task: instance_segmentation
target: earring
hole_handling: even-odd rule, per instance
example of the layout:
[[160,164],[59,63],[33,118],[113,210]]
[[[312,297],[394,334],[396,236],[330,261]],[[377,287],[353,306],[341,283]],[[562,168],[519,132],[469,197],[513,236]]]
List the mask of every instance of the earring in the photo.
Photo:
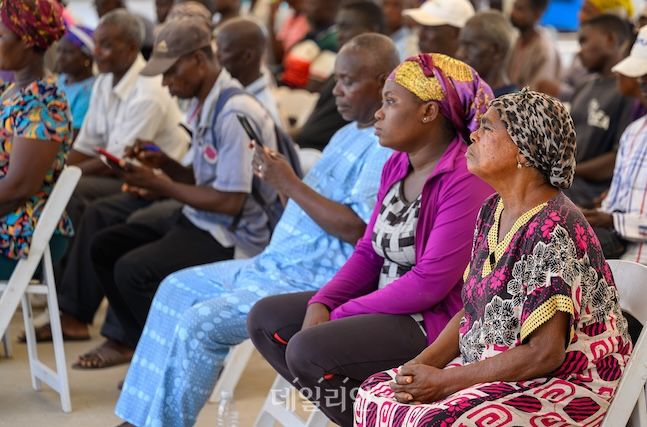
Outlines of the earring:
[[522,164],[519,162],[517,162],[517,169],[521,169],[522,168]]
[[422,121],[423,123],[427,123],[429,119],[428,117],[423,117]]

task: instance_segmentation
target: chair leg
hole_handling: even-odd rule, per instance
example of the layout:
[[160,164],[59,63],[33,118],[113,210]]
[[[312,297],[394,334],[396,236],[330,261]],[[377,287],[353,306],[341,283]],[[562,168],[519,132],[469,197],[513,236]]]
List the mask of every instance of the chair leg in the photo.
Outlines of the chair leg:
[[43,269],[43,284],[48,287],[47,298],[50,323],[55,356],[58,391],[60,395],[61,405],[64,412],[71,412],[71,401],[69,388],[62,330],[60,318],[53,269],[49,248],[47,246],[43,259],[44,268]]
[[38,371],[38,353],[37,346],[33,324],[33,314],[27,293],[24,293],[21,298],[26,342],[28,353],[28,357],[30,368],[30,372],[33,388],[39,392],[42,388],[42,384],[36,374]]
[[218,402],[223,391],[225,391],[233,393],[247,364],[253,353],[254,347],[251,340],[247,339],[240,344],[231,348],[225,360],[224,366],[221,372],[210,398],[210,402]]
[[306,422],[305,427],[326,427],[329,422],[328,418],[318,409],[313,409],[315,410],[311,413]]
[[6,331],[2,338],[3,347],[4,353],[6,358],[10,358],[13,356],[12,349],[9,337],[8,331]]

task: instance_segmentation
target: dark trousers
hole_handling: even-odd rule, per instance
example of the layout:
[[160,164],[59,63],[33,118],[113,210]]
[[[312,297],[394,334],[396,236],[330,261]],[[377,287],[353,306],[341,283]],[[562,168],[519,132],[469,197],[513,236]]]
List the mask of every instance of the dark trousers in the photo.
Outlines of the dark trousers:
[[216,241],[211,234],[196,227],[178,209],[172,217],[167,215],[142,223],[130,223],[118,225],[108,228],[96,235],[91,246],[91,256],[94,268],[102,288],[127,337],[125,343],[135,347],[142,332],[155,293],[161,281],[168,275],[178,270],[192,266],[230,259],[234,256],[234,248],[225,248]]
[[[104,297],[104,293],[95,274],[90,255],[90,247],[94,236],[100,231],[113,225],[125,222],[132,213],[148,207],[150,202],[131,195],[121,193],[99,199],[87,205],[79,223],[75,225],[75,238],[68,252],[67,263],[61,278],[57,284],[57,291],[60,310],[87,324],[91,324],[100,304]],[[103,328],[110,337],[123,343],[126,338],[121,331],[121,328],[112,311],[108,310]]]
[[418,323],[409,316],[383,315],[365,315],[335,320],[301,331],[308,301],[314,293],[305,292],[263,298],[253,307],[248,316],[248,327],[249,335],[258,350],[280,375],[301,390],[302,394],[310,399],[332,421],[344,427],[353,425],[353,400],[361,383],[372,374],[401,365],[418,355],[427,345],[426,338]]
[[78,183],[76,188],[66,207],[66,211],[73,223],[74,227],[78,227],[84,212],[87,207],[94,201],[102,198],[120,193],[123,180],[114,177],[106,176],[82,176]]

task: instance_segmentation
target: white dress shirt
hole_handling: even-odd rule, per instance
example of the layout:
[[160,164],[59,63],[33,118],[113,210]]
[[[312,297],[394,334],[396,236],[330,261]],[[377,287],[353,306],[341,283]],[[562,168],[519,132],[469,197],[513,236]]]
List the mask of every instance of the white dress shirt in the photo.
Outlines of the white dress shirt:
[[179,126],[182,121],[182,115],[176,101],[161,84],[162,76],[150,77],[141,76],[140,72],[146,63],[141,54],[119,82],[113,88],[113,73],[100,74],[95,82],[89,108],[79,134],[74,144],[74,149],[88,156],[96,156],[96,148],[103,148],[117,156],[122,156],[125,147],[131,145],[138,139],[153,141],[168,155],[175,159],[181,159],[187,149],[190,138],[186,131]]

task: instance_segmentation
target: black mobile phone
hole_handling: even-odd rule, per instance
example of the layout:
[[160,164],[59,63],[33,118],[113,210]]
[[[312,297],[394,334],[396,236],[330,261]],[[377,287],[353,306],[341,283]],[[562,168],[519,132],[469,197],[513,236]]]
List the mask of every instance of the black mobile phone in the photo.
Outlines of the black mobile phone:
[[244,130],[248,137],[260,146],[264,145],[263,144],[262,142],[255,132],[246,116],[245,116],[241,114],[237,114],[237,118],[239,121]]

